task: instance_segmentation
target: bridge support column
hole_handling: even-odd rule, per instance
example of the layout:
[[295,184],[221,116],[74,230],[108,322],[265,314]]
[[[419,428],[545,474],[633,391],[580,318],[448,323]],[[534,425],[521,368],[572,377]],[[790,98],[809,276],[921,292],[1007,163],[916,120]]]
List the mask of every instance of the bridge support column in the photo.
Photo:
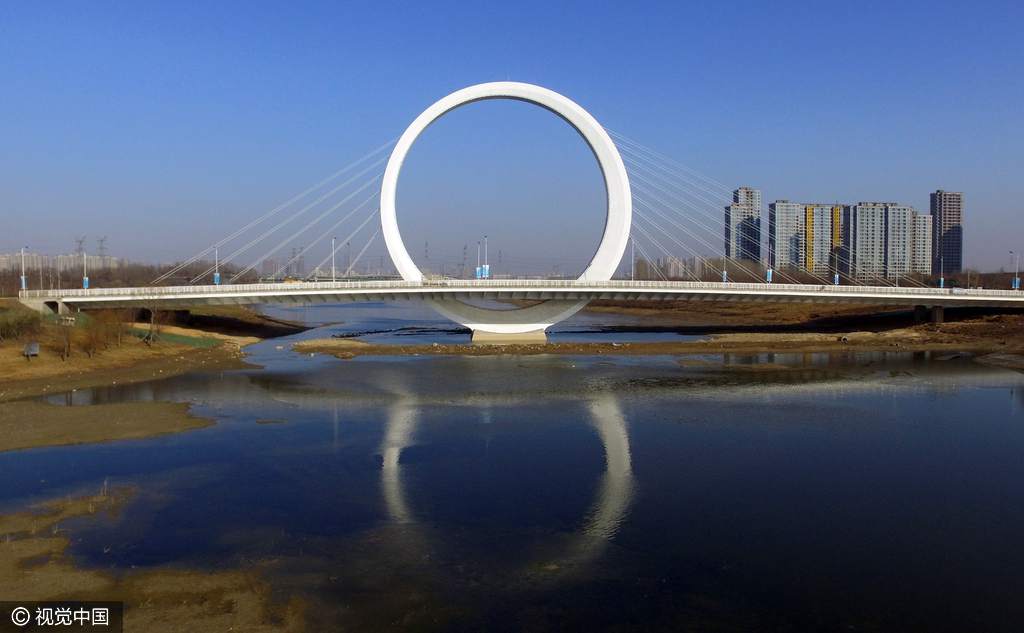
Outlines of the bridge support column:
[[547,339],[545,330],[539,330],[523,333],[511,333],[513,334],[487,332],[480,330],[474,330],[472,334],[472,344],[479,344],[501,345],[506,344],[529,344],[546,343]]
[[914,319],[915,323],[919,324],[927,322],[929,318],[929,309],[927,306],[919,305],[914,307]]
[[933,306],[931,309],[931,322],[934,324],[940,324],[944,323],[944,307],[940,306]]

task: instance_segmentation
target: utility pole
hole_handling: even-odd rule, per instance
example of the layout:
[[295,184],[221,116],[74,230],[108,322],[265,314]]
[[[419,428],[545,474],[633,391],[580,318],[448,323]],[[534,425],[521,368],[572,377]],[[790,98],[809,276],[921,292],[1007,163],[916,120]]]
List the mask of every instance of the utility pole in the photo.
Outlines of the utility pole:
[[944,289],[944,255],[940,255],[940,283],[939,287]]
[[21,290],[23,291],[27,290],[27,282],[25,264],[25,251],[26,247],[22,247],[21,252]]
[[481,265],[481,244],[479,240],[477,243],[477,263],[475,271],[475,275],[476,279],[480,279],[482,274]]
[[487,246],[488,242],[487,235],[484,235],[484,256],[483,273],[483,277],[486,279],[490,277],[490,273],[487,252],[488,254]]
[[87,272],[87,255],[83,250],[82,254],[83,262],[83,289],[89,289],[89,280]]

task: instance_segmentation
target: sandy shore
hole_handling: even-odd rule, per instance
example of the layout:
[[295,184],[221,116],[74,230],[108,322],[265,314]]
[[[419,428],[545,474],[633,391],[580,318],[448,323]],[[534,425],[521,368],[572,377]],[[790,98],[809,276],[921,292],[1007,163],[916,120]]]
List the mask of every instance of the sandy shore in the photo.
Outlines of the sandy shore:
[[275,602],[270,588],[258,571],[250,569],[201,570],[177,567],[160,567],[143,570],[122,570],[118,573],[79,567],[66,552],[70,542],[63,524],[68,520],[92,517],[116,521],[120,510],[132,497],[132,490],[119,489],[99,494],[52,500],[25,511],[0,516],[0,594],[7,600],[27,601],[46,600],[100,600],[123,601],[126,607],[124,631],[155,633],[186,631],[243,631],[256,633],[303,630],[303,604],[297,600]]
[[57,406],[35,401],[7,403],[0,407],[0,452],[30,448],[103,442],[126,439],[136,439],[186,431],[213,425],[211,421],[191,416],[188,404],[160,402],[124,403],[83,406]]

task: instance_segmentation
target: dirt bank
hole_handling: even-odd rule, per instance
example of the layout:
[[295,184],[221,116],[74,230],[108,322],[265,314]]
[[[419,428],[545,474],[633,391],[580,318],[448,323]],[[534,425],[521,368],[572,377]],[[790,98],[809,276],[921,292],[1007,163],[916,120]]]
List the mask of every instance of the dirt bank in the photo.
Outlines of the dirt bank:
[[152,402],[107,404],[86,406],[56,406],[34,401],[7,403],[0,407],[0,452],[29,448],[102,442],[126,439],[136,439],[180,432],[210,426],[212,422],[189,415],[189,405],[182,403]]
[[221,369],[242,368],[247,366],[242,360],[243,354],[238,345],[212,340],[210,346],[197,346],[179,342],[163,341],[148,346],[136,337],[126,337],[121,346],[108,349],[90,358],[84,354],[76,354],[63,361],[57,352],[44,346],[40,350],[40,356],[28,362],[21,355],[23,345],[19,343],[0,344],[0,403],[27,397],[84,388],[137,382],[176,375],[198,369]]
[[296,600],[279,603],[273,601],[270,588],[258,571],[247,569],[222,569],[211,571],[182,568],[154,568],[142,571],[134,569],[115,573],[78,567],[66,551],[70,542],[63,524],[69,520],[92,517],[103,520],[116,520],[120,510],[133,494],[129,489],[119,490],[50,501],[24,511],[0,516],[0,594],[7,600],[101,600],[124,601],[126,609],[124,631],[154,633],[185,631],[244,631],[256,633],[303,630],[303,604]]

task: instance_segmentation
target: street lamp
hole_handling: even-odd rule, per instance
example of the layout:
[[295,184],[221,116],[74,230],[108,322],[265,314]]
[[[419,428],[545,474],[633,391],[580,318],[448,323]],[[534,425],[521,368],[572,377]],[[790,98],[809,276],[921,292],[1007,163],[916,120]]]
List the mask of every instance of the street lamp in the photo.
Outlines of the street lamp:
[[219,247],[215,245],[215,268],[213,276],[213,281],[214,285],[220,285],[221,281],[221,276],[219,270]]
[[89,289],[89,280],[87,272],[87,255],[83,249],[83,279],[82,283],[83,285],[83,289]]
[[1015,257],[1015,272],[1012,287],[1013,290],[1021,290],[1020,269],[1020,253],[1015,253],[1013,250],[1008,252]]
[[488,259],[488,236],[484,234],[484,261],[482,271],[482,275],[484,279],[488,279],[490,277],[490,273]]
[[332,237],[331,245],[331,262],[332,278],[332,282],[336,282],[336,268],[335,263],[336,241],[336,237]]
[[27,288],[27,282],[25,266],[25,251],[27,247],[22,247],[21,252],[21,290],[26,292]]
[[940,282],[939,287],[944,289],[944,255],[940,255]]

